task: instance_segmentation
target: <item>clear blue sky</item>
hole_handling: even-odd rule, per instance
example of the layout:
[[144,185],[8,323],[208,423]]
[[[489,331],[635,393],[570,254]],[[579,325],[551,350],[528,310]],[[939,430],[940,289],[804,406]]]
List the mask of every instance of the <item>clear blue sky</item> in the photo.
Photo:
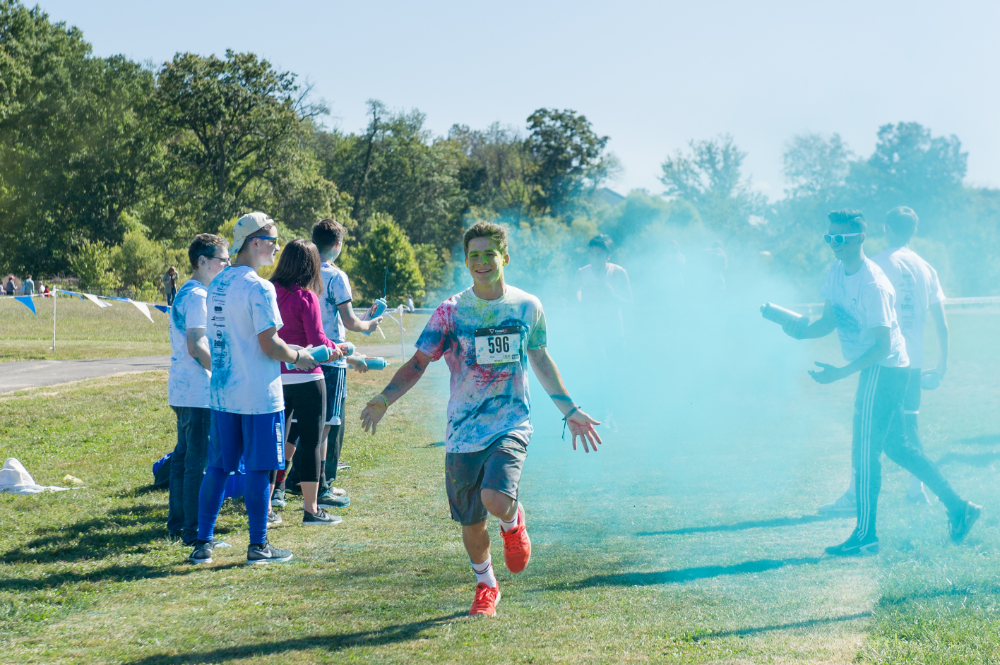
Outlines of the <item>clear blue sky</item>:
[[394,108],[420,108],[433,131],[444,134],[454,122],[482,128],[495,121],[523,128],[525,118],[538,107],[572,108],[587,115],[623,163],[624,173],[612,186],[623,193],[638,186],[661,192],[657,176],[662,159],[690,141],[729,132],[749,155],[745,164],[758,189],[775,198],[782,194],[781,155],[787,139],[802,132],[839,132],[858,154],[870,154],[879,124],[916,120],[939,134],[957,134],[969,154],[969,182],[1000,188],[1000,2],[894,2],[789,2],[520,1],[494,2],[320,2],[202,1],[46,0],[41,4],[52,19],[79,26],[99,56],[121,53],[138,60],[167,61],[176,51],[222,54],[226,48],[257,53],[312,82],[333,111],[326,122],[354,132],[365,125],[365,100],[376,97]]

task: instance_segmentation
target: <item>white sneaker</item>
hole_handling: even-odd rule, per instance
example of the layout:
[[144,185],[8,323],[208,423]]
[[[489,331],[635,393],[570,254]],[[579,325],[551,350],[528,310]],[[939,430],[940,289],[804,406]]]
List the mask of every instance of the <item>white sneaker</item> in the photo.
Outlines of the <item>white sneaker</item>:
[[853,515],[857,513],[857,508],[855,492],[849,490],[840,497],[834,501],[823,505],[818,508],[817,512],[822,514],[837,515]]

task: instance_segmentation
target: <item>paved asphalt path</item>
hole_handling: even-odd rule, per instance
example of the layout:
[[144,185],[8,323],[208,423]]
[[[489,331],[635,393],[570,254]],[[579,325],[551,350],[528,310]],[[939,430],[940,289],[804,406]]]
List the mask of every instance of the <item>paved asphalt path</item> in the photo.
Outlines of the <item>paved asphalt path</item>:
[[[92,359],[88,360],[53,360],[10,362],[0,363],[0,393],[4,393],[38,387],[65,383],[99,377],[166,369],[170,367],[170,355],[120,358]],[[357,347],[358,352],[370,357],[380,356],[397,358],[398,365],[399,344]],[[409,346],[408,353],[412,353],[413,347]]]

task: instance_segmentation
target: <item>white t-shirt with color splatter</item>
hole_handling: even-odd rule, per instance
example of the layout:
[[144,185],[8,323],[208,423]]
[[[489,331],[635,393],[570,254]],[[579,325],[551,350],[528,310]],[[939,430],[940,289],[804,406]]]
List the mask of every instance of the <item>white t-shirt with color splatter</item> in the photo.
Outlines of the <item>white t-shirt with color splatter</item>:
[[504,296],[495,300],[480,300],[471,287],[445,301],[435,310],[416,343],[416,348],[436,361],[443,356],[451,372],[450,395],[447,411],[446,453],[468,453],[485,449],[500,436],[512,434],[527,444],[531,435],[527,350],[546,347],[546,326],[541,302],[534,296],[508,285]]

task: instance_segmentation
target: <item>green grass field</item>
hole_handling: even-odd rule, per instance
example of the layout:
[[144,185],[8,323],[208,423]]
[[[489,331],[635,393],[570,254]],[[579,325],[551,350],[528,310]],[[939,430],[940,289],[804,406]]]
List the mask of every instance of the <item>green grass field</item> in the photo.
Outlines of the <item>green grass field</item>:
[[[351,374],[345,458],[353,467],[340,479],[353,498],[343,523],[329,530],[298,527],[294,503],[284,510],[286,524],[271,531],[272,542],[295,551],[294,563],[262,569],[244,567],[247,525],[241,505],[226,504],[219,536],[233,544],[211,566],[194,568],[183,562],[189,550],[166,541],[166,493],[148,490],[151,463],[172,447],[173,414],[166,405],[165,372],[119,377],[0,395],[0,453],[20,458],[42,484],[58,484],[67,472],[86,481],[85,489],[30,497],[0,496],[0,661],[22,663],[318,663],[361,662],[504,663],[508,662],[623,663],[1000,663],[1000,606],[997,461],[1000,457],[1000,413],[997,402],[999,316],[952,316],[953,348],[949,377],[939,390],[926,394],[921,416],[926,449],[961,492],[985,506],[982,520],[962,546],[949,543],[940,503],[921,509],[904,504],[906,473],[886,461],[880,515],[881,555],[865,559],[836,560],[823,557],[821,548],[846,538],[853,521],[818,519],[813,508],[843,492],[849,465],[849,425],[854,381],[819,387],[805,377],[788,399],[791,410],[807,414],[811,427],[745,427],[738,446],[700,440],[677,446],[655,466],[624,422],[598,455],[572,454],[553,424],[555,412],[541,405],[522,487],[533,543],[532,565],[516,578],[502,569],[499,542],[492,549],[503,594],[496,619],[468,618],[473,582],[457,529],[448,516],[443,479],[443,417],[446,368],[436,363],[418,389],[394,407],[377,438],[365,438],[354,420],[364,400],[388,378],[385,373]],[[832,336],[816,343],[816,357],[834,357]]]
[[[61,296],[58,302],[56,351],[52,352],[52,300],[48,298],[34,298],[37,315],[33,315],[26,307],[12,300],[0,300],[0,362],[53,359],[82,359],[170,354],[168,315],[151,308],[152,323],[132,305],[124,302],[113,302],[110,308],[101,308],[73,297]],[[367,336],[357,333],[349,333],[348,340],[358,345],[398,345],[400,341],[399,324],[386,317],[382,326],[385,339],[377,333]],[[403,314],[404,342],[412,345],[428,317],[417,314]]]

